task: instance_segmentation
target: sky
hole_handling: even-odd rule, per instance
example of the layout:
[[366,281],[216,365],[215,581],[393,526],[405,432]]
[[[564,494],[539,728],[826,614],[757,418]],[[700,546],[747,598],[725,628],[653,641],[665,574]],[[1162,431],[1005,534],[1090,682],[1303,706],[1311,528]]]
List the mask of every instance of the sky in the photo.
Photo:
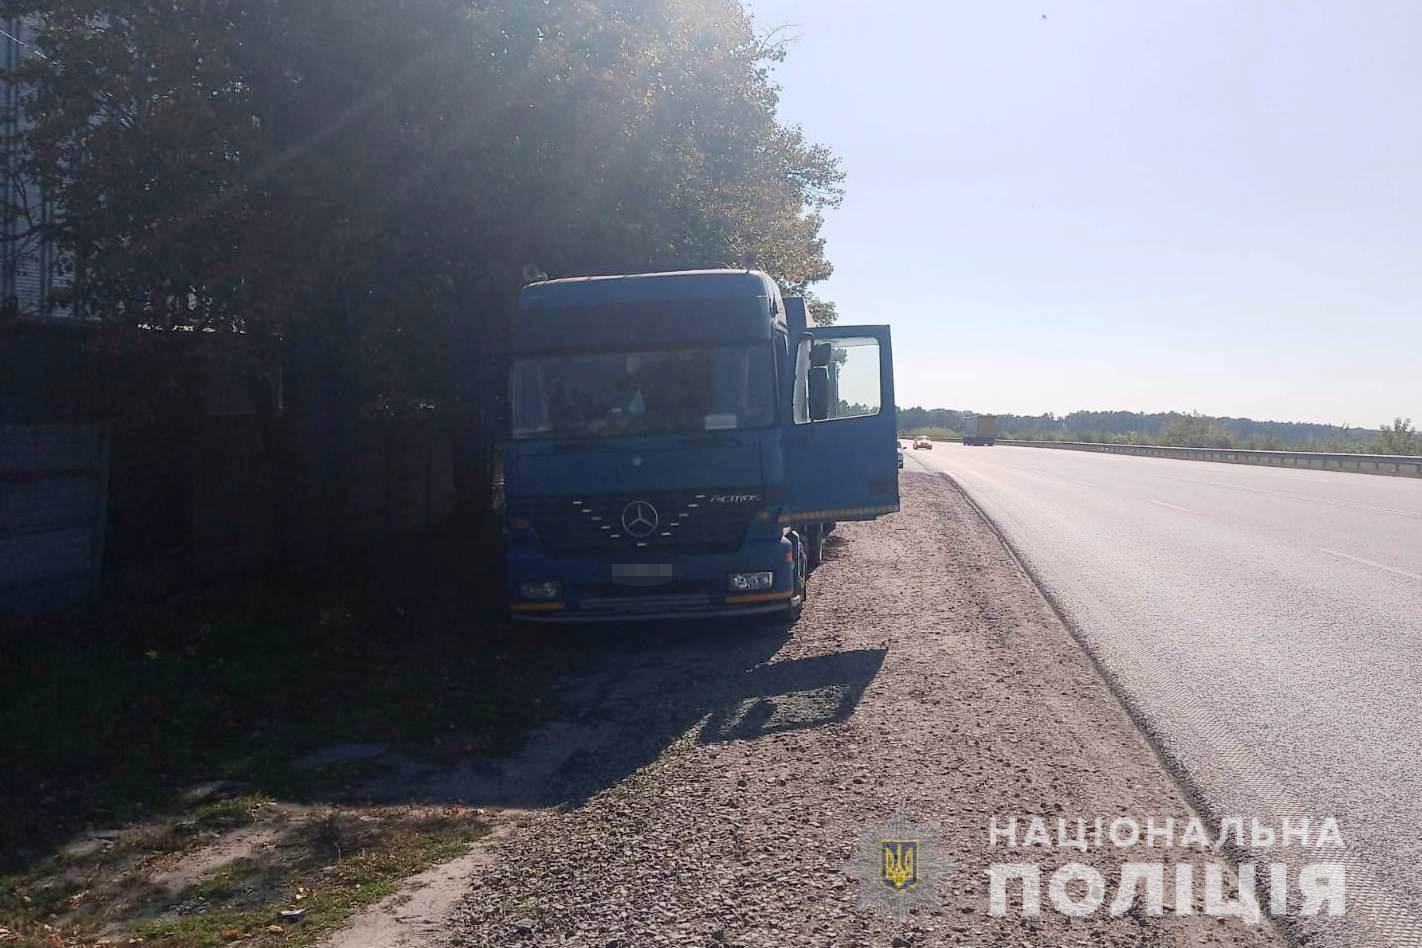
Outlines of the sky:
[[782,89],[781,116],[839,154],[847,177],[844,205],[829,212],[825,232],[836,274],[816,290],[838,304],[842,323],[889,323],[893,328],[898,404],[1034,414],[1078,410],[1200,411],[1208,414],[1374,426],[1399,414],[1422,421],[1422,106],[1422,2],[1373,0],[1363,3],[1192,0],[1188,3],[982,0],[746,0],[759,33],[782,27],[793,43],[774,76]]

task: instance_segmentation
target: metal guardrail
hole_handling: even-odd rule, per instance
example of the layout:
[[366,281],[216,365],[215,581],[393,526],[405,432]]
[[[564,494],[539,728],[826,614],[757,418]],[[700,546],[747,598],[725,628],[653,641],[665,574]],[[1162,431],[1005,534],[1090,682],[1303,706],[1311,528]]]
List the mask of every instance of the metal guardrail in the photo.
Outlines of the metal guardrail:
[[998,439],[997,443],[1002,445],[1047,448],[1152,457],[1245,464],[1304,469],[1339,471],[1391,476],[1422,477],[1422,457],[1339,453],[1179,447],[1071,442],[1033,441]]

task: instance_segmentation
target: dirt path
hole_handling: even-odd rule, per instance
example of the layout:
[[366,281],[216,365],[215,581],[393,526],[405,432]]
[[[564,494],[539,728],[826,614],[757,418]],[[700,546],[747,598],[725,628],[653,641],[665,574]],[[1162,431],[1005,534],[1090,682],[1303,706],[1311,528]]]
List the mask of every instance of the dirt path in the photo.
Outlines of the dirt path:
[[[442,917],[409,918],[411,941],[389,927],[390,908],[374,914],[339,944],[370,945],[371,924],[386,924],[385,944],[430,943],[436,930],[458,945],[808,945],[1277,944],[1274,930],[1230,919],[1141,912],[1072,919],[1051,910],[1048,874],[1071,861],[1093,866],[1107,878],[1108,905],[1125,862],[1184,860],[1200,867],[1215,860],[1203,852],[1092,848],[1088,851],[991,847],[989,820],[1024,817],[1189,819],[1190,809],[1101,679],[964,498],[943,477],[904,475],[904,513],[876,524],[842,526],[813,582],[807,613],[790,637],[718,630],[642,629],[626,639],[609,632],[583,646],[586,672],[574,685],[568,718],[545,740],[584,742],[563,752],[564,764],[518,796],[544,807],[495,835],[486,857],[426,882],[446,888],[422,896]],[[924,900],[902,921],[862,901],[878,866],[856,857],[860,838],[898,815],[925,827]],[[990,915],[988,865],[1040,861],[1043,871],[1041,916]],[[934,851],[951,869],[931,866]],[[450,906],[453,887],[468,893]]]

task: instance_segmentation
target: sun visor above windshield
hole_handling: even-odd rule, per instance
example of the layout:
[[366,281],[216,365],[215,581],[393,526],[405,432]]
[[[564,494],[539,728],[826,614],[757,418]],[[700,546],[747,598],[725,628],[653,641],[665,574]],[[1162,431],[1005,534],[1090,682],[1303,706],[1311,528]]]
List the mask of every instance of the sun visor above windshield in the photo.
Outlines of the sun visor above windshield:
[[776,320],[765,297],[699,300],[631,302],[521,310],[515,314],[510,333],[513,353],[679,347],[763,341],[771,340]]
[[567,350],[650,348],[769,340],[777,323],[783,326],[784,306],[777,284],[761,271],[724,269],[549,280],[524,287],[512,324],[511,341],[515,353]]
[[543,281],[526,286],[520,296],[520,308],[524,310],[594,306],[614,304],[765,298],[779,298],[779,292],[776,283],[763,272],[750,270],[701,270],[599,277],[581,277]]

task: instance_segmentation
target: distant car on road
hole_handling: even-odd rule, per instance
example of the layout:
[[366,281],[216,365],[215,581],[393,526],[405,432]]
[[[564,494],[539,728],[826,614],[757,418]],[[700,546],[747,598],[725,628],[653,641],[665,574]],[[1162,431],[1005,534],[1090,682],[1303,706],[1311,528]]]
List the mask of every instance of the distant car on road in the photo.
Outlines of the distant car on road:
[[913,447],[915,450],[920,449],[927,449],[931,450],[933,446],[932,442],[927,437],[919,437],[914,440]]

